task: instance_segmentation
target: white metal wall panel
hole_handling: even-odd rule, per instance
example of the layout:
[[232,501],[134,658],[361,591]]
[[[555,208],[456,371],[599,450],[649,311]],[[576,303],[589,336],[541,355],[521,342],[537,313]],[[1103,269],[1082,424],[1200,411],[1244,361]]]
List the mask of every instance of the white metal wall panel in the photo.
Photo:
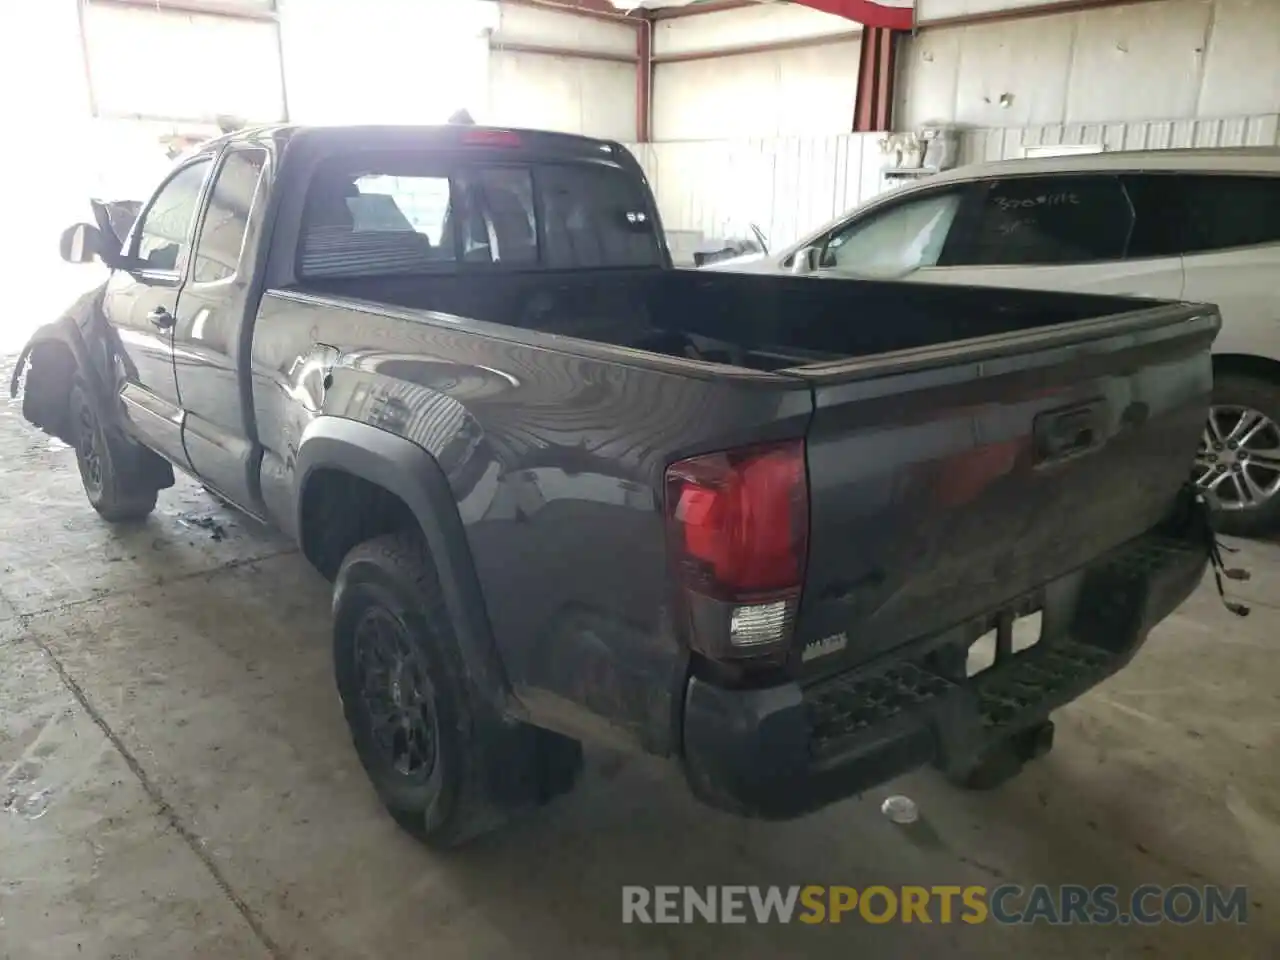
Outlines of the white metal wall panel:
[[456,109],[467,107],[480,119],[487,96],[488,42],[482,31],[492,25],[493,4],[453,0],[290,0],[281,7],[285,70],[291,119],[306,123],[441,123]]
[[751,222],[760,225],[773,248],[793,241],[812,228],[884,189],[880,170],[882,161],[875,134],[845,134],[820,137],[784,137],[715,141],[655,143],[630,146],[647,173],[667,229],[700,231],[706,237],[747,235]]
[[1055,124],[965,131],[961,137],[961,161],[967,163],[1021,158],[1026,145],[1101,144],[1108,150],[1144,150],[1197,147],[1280,146],[1280,114],[1271,113],[1237,118],[1170,121],[1141,121],[1104,124]]
[[655,68],[652,108],[653,138],[658,141],[727,138],[779,135],[837,133],[851,128],[861,46],[854,40],[794,49],[661,64]]
[[270,121],[284,118],[284,99],[277,30],[275,23],[89,3],[85,9],[85,36],[92,87],[100,115],[195,119],[229,114],[254,121]]
[[612,53],[629,56],[636,55],[636,27],[623,23],[614,23],[594,18],[584,17],[549,9],[502,2],[499,6],[500,11],[498,25],[491,38],[494,45],[499,46],[505,42],[515,42],[601,53]]
[[[1183,119],[1269,113],[1280,103],[1280,3],[1275,0],[1166,0],[1020,20],[925,30],[905,45],[901,62],[898,122],[908,128],[931,122],[949,122],[981,127],[1140,121],[1152,117]],[[987,0],[953,0],[961,6]]]
[[793,4],[762,4],[757,6],[727,11],[722,11],[655,21],[652,52],[657,56],[697,52],[705,52],[758,44],[813,38],[845,33],[858,29],[858,25],[841,17]]
[[487,120],[495,124],[547,129],[626,141],[636,136],[636,72],[633,64],[509,51],[494,50],[489,59],[489,99]]
[[1199,116],[1228,116],[1238,114],[1266,113],[1280,108],[1280,0],[1218,0],[1215,6],[1208,46],[1208,55],[1197,108]]

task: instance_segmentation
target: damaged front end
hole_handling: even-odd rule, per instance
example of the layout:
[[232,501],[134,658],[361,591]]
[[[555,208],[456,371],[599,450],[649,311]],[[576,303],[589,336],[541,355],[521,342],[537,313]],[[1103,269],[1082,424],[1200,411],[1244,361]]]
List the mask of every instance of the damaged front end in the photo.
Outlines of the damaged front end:
[[[16,398],[21,392],[23,417],[43,432],[73,444],[68,417],[70,389],[83,360],[88,365],[87,349],[82,332],[71,315],[36,329],[17,358],[10,383],[10,396]],[[96,291],[85,296],[91,297]]]

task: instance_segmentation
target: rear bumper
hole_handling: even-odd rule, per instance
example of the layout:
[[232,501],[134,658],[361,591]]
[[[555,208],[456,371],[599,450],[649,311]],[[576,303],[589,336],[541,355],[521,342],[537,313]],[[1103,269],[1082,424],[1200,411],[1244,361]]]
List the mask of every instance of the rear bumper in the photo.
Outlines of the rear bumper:
[[793,818],[874,786],[920,766],[934,764],[956,776],[973,769],[1014,734],[1042,723],[1051,711],[1074,700],[1129,662],[1154,626],[1172,612],[1199,584],[1208,561],[1202,543],[1153,534],[1130,542],[1086,568],[1047,586],[1044,600],[1045,634],[1040,643],[967,680],[938,668],[939,637],[921,640],[864,666],[805,687],[794,683],[761,690],[727,690],[693,677],[686,690],[683,738],[685,770],[693,791],[704,803],[744,815],[773,819]]

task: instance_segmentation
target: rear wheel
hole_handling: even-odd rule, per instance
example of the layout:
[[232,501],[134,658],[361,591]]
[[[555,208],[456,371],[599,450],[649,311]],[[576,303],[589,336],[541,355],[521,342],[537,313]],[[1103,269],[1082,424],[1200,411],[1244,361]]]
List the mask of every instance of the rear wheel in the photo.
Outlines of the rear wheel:
[[1217,377],[1211,410],[1196,460],[1197,482],[1214,510],[1216,527],[1223,533],[1245,536],[1264,535],[1280,525],[1280,386],[1266,380],[1241,374],[1227,373]]
[[335,582],[334,656],[337,685],[358,757],[384,805],[402,827],[430,846],[453,847],[502,823],[503,816],[486,802],[478,782],[482,757],[472,721],[472,709],[450,622],[433,566],[425,549],[409,535],[397,534],[375,538],[353,548],[342,563]]
[[112,522],[123,522],[140,520],[152,512],[156,504],[157,492],[154,488],[141,490],[131,488],[127,478],[119,472],[95,405],[82,381],[77,378],[73,383],[69,395],[69,425],[83,487],[90,503],[103,518]]

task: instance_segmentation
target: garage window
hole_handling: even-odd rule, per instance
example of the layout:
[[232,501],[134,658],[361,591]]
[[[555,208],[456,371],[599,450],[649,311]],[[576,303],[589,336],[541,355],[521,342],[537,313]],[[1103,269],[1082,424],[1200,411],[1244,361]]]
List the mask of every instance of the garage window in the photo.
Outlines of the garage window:
[[1114,177],[1024,177],[980,183],[958,219],[957,234],[947,246],[943,266],[991,265],[999,266],[1071,264],[1123,259],[1134,221],[1132,206],[1118,179]]

